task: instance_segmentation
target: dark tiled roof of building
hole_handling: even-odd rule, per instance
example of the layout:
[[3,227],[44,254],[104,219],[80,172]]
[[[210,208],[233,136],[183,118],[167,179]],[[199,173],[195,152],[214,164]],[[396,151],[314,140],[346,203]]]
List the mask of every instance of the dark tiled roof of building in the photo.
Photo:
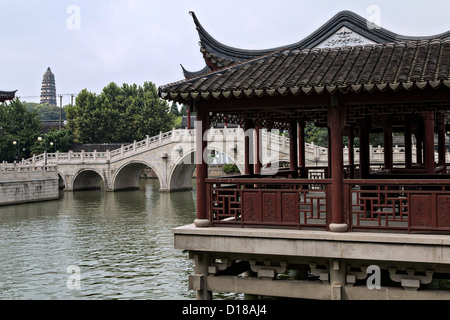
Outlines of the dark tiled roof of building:
[[182,64],[181,66],[182,70],[183,70],[183,74],[185,77],[186,78],[191,78],[200,75],[205,74],[210,72],[212,70],[207,66],[206,65],[203,69],[196,71],[190,71],[184,68]]
[[15,95],[15,93],[18,91],[16,90],[14,91],[0,91],[0,102],[7,101],[5,100],[10,100],[14,99]]
[[[219,68],[227,67],[237,63],[263,56],[271,53],[275,51],[286,50],[301,50],[316,47],[342,27],[346,27],[354,31],[375,43],[383,43],[419,40],[444,39],[450,37],[450,31],[445,32],[437,35],[427,36],[408,36],[400,35],[378,26],[374,27],[370,27],[367,20],[360,16],[350,11],[345,10],[338,13],[311,34],[298,42],[275,48],[256,50],[251,50],[231,47],[220,42],[210,35],[201,24],[194,12],[190,12],[193,18],[200,40],[200,49],[210,70],[215,70]],[[202,74],[206,69],[202,69]]]
[[194,99],[224,98],[256,95],[260,96],[267,95],[304,94],[341,91],[345,93],[352,92],[379,90],[393,90],[431,87],[436,88],[442,85],[450,86],[450,39],[437,39],[344,47],[328,49],[280,50],[263,56],[230,66],[208,74],[166,85],[159,88],[160,96],[168,100],[183,101]]

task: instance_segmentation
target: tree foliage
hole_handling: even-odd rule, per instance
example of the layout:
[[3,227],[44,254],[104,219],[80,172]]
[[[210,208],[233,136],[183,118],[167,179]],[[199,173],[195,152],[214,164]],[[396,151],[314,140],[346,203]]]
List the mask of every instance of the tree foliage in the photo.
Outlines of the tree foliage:
[[95,143],[128,142],[143,139],[147,135],[152,136],[156,135],[161,131],[168,131],[173,128],[176,117],[169,112],[169,106],[167,102],[159,98],[154,84],[146,81],[143,86],[123,84],[120,88],[115,82],[107,85],[100,94],[91,93],[85,89],[78,94],[75,105],[67,107],[67,126],[73,133],[77,143]]
[[[35,111],[31,112],[27,110],[23,103],[17,98],[14,100],[0,104],[0,160],[9,162],[29,157],[31,154],[31,148],[35,143],[41,129],[41,125],[39,116]],[[16,144],[12,143],[16,140]]]
[[72,146],[74,142],[74,136],[70,129],[64,128],[60,130],[55,128],[47,133],[39,135],[43,139],[40,141],[36,141],[31,150],[32,154],[42,154],[45,150],[50,153],[58,151],[61,152],[68,152]]
[[27,102],[23,101],[25,102],[22,102],[26,109],[31,112],[34,111],[39,115],[41,120],[59,120],[60,114],[61,111],[61,116],[62,120],[66,120],[66,113],[65,108],[68,106],[64,106],[62,110],[60,110],[60,107],[52,105],[48,103],[40,104],[39,103]]

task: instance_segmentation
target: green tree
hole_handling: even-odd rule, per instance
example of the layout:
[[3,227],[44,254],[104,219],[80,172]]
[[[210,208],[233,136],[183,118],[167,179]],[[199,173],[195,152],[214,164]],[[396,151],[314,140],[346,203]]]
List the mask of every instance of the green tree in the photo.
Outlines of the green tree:
[[78,94],[75,105],[67,107],[67,126],[73,133],[76,142],[85,143],[128,142],[142,139],[147,135],[152,136],[156,135],[161,131],[168,131],[174,127],[176,117],[169,112],[169,106],[167,102],[159,98],[154,84],[146,81],[143,86],[123,84],[120,88],[115,82],[107,85],[100,94],[91,93],[85,89]]
[[[31,112],[27,110],[23,103],[17,98],[14,100],[0,104],[0,161],[6,161],[10,162],[14,160],[18,160],[29,157],[31,154],[31,149],[35,142],[41,130],[40,118],[35,111]],[[16,144],[12,143],[16,140]]]
[[319,146],[326,147],[328,146],[328,132],[327,128],[317,127],[311,122],[307,122],[305,128],[305,141],[308,143],[314,143],[314,144]]
[[188,107],[186,105],[182,104],[180,110],[180,115],[183,116],[187,116],[187,109]]
[[43,139],[40,141],[36,140],[36,141],[31,149],[32,154],[42,154],[46,148],[46,150],[51,153],[56,151],[63,152],[68,152],[74,143],[74,136],[70,129],[63,128],[60,130],[55,128],[45,134],[41,134],[40,137]]
[[59,120],[60,114],[61,111],[61,117],[63,121],[66,120],[66,112],[65,108],[68,106],[64,106],[62,110],[60,110],[60,107],[48,104],[49,103],[39,104],[40,103],[26,102],[24,100],[23,104],[29,112],[30,111],[36,111],[38,115],[39,115],[41,120]]
[[170,109],[170,113],[177,117],[181,116],[181,114],[176,103],[174,102],[172,102]]

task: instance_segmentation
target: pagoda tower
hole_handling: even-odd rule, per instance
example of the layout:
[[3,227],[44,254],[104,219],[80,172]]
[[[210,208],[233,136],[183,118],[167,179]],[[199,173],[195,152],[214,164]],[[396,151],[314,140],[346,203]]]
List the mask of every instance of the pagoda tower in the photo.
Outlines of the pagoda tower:
[[57,106],[56,94],[55,77],[50,68],[49,66],[47,70],[44,74],[43,78],[41,90],[41,95],[40,102],[41,104],[46,103],[50,103],[48,104]]

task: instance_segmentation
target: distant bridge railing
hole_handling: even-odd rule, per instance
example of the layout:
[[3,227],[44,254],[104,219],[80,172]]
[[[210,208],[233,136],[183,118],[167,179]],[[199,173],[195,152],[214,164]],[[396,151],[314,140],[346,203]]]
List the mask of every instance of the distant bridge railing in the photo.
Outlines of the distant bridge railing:
[[[64,153],[58,152],[35,155],[31,158],[22,161],[23,164],[40,163],[45,163],[45,156],[48,163],[57,163],[61,161],[67,162],[76,161],[87,161],[91,162],[102,161],[114,161],[142,152],[157,148],[165,144],[181,142],[188,142],[195,143],[196,129],[174,129],[165,133],[161,132],[157,135],[152,137],[148,136],[144,139],[127,145],[123,145],[119,148],[114,150],[103,152],[93,151],[85,152],[87,151],[75,152],[71,151]],[[208,141],[234,141],[243,141],[243,137],[245,133],[243,129],[239,128],[213,128],[207,131],[207,137]],[[262,135],[263,146],[270,148],[272,147],[282,153],[289,154],[289,138],[285,136],[262,129]],[[318,146],[313,143],[305,143],[305,155],[309,165],[321,166],[327,163],[328,159],[328,149],[324,147]],[[370,146],[370,162],[374,164],[380,163],[384,163],[384,148],[379,146],[375,147]],[[394,162],[403,163],[405,152],[403,147],[395,146],[393,149],[393,158]],[[344,164],[348,164],[349,154],[349,149],[344,146]],[[359,148],[355,148],[354,160],[356,164],[359,162]],[[416,150],[416,146],[412,145],[412,157],[415,159]],[[450,160],[450,155],[447,151],[446,157]],[[435,153],[436,161],[439,154]]]
[[[64,153],[59,152],[53,153],[47,153],[36,155],[21,162],[25,164],[45,162],[45,157],[48,163],[57,163],[61,161],[111,161],[121,159],[124,157],[153,149],[169,143],[186,142],[194,142],[196,133],[195,129],[174,129],[168,132],[160,132],[160,134],[152,137],[148,136],[144,139],[127,145],[123,145],[117,149],[103,152],[93,151],[86,152],[86,151],[75,152],[71,151]],[[218,141],[218,139],[233,139],[239,141],[239,137],[244,135],[243,129],[237,128],[225,128],[223,129],[214,129],[208,130],[207,137],[208,141]],[[269,132],[263,131],[262,138],[264,142],[270,140],[271,144],[276,144],[281,152],[289,153],[289,138]],[[326,156],[327,149],[317,146],[311,145],[311,154],[316,154],[320,157]]]
[[0,163],[0,182],[4,181],[21,180],[25,180],[41,178],[57,178],[57,174],[56,165],[36,165],[16,163]]

